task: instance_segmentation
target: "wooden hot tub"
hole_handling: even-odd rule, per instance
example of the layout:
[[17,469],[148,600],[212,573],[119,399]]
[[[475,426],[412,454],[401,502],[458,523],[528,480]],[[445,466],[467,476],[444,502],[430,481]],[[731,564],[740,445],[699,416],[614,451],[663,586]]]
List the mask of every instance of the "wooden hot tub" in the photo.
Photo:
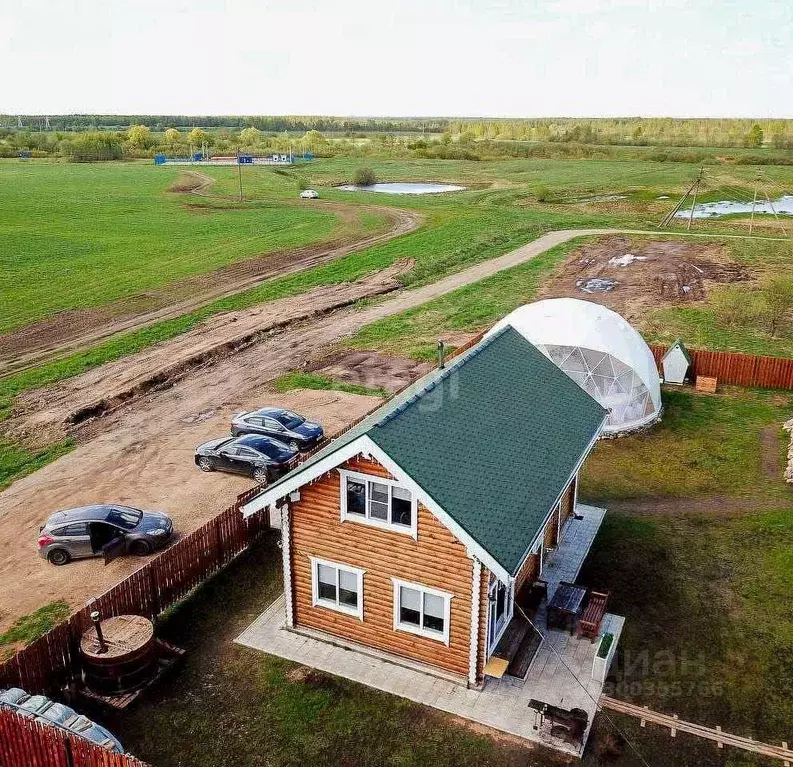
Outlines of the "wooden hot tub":
[[83,663],[83,678],[88,689],[103,695],[113,695],[127,693],[145,686],[157,674],[159,649],[152,622],[144,617],[135,615],[121,615],[102,620],[100,624],[106,647],[106,652],[100,645],[96,630],[93,626],[83,634],[80,644],[80,651]]

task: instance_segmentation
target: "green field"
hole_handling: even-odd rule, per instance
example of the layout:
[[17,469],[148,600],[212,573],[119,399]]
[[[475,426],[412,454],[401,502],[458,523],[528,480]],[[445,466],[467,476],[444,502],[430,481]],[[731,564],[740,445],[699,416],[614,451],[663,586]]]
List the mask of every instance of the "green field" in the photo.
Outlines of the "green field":
[[188,208],[183,196],[165,192],[180,174],[177,168],[157,168],[148,164],[72,164],[41,162],[29,164],[2,162],[0,166],[0,293],[5,298],[0,305],[0,334],[63,310],[99,306],[224,266],[237,260],[270,251],[326,240],[340,227],[335,214],[281,203],[277,180],[268,200],[238,209]]

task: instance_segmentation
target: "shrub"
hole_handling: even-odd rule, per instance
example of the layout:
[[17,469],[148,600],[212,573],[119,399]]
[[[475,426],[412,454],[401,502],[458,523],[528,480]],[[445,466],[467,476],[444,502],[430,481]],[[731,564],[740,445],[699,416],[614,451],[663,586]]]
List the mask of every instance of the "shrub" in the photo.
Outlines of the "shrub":
[[762,313],[762,308],[757,294],[743,286],[734,285],[725,287],[713,293],[710,301],[715,316],[720,323],[728,327],[747,327],[755,324]]
[[545,185],[541,185],[536,188],[535,193],[536,198],[538,202],[544,203],[549,201],[551,197],[551,192],[549,188]]
[[360,168],[355,171],[353,178],[353,184],[357,186],[371,186],[375,184],[377,180],[374,171],[370,168]]

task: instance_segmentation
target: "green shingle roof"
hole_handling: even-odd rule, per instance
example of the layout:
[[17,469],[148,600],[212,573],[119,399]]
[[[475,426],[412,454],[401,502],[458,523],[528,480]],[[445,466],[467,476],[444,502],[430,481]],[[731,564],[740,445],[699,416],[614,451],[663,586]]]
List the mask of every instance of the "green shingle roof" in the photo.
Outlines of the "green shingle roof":
[[390,401],[293,472],[292,477],[365,433],[394,461],[505,570],[514,574],[587,448],[598,433],[608,412],[517,331],[509,326],[451,362],[447,368],[434,371]]

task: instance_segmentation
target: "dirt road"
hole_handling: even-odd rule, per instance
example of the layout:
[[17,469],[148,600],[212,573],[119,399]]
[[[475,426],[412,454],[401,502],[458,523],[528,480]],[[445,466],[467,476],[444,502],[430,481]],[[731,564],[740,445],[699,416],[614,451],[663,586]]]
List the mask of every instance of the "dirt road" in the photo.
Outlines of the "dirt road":
[[386,231],[355,237],[344,236],[336,240],[268,254],[239,261],[209,273],[181,280],[165,287],[106,306],[82,310],[68,310],[10,333],[0,335],[0,375],[18,371],[97,343],[119,333],[133,331],[166,319],[181,316],[216,300],[248,289],[268,280],[302,271],[403,235],[417,228],[421,221],[421,213],[389,207],[352,205],[328,201],[310,201],[312,205],[334,212],[344,221],[350,222],[367,212],[385,216],[390,224]]

